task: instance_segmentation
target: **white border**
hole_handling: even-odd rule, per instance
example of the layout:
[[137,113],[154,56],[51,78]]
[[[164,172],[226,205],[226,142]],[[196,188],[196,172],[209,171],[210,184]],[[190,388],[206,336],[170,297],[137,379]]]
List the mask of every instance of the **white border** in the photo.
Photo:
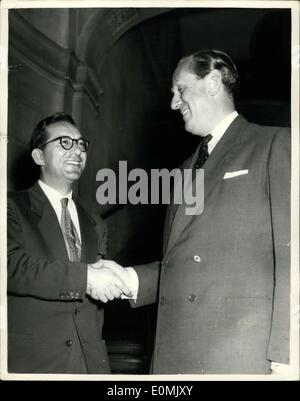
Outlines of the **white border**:
[[[183,1],[163,0],[154,0],[150,1],[138,0],[124,1],[112,0],[3,0],[0,4],[0,101],[1,106],[0,113],[0,199],[0,242],[1,288],[0,297],[1,303],[0,332],[1,360],[0,358],[1,379],[10,380],[44,380],[67,381],[71,380],[98,381],[162,381],[166,380],[171,381],[185,380],[194,381],[267,381],[299,380],[299,59],[297,55],[299,51],[299,1],[293,1],[200,1],[189,0]],[[292,10],[292,51],[293,55],[292,82],[292,117],[291,121],[292,133],[292,174],[291,203],[292,209],[291,228],[292,232],[291,253],[291,284],[291,368],[289,373],[284,375],[134,375],[85,375],[53,374],[49,375],[39,374],[7,374],[7,346],[6,323],[6,269],[2,269],[6,264],[6,206],[6,191],[7,185],[6,181],[7,139],[7,100],[8,86],[7,82],[8,72],[7,56],[8,52],[8,9],[15,8],[92,8],[94,7],[112,8],[123,7],[146,7],[150,8],[159,7],[170,7],[175,8],[179,7],[238,8],[286,8]]]

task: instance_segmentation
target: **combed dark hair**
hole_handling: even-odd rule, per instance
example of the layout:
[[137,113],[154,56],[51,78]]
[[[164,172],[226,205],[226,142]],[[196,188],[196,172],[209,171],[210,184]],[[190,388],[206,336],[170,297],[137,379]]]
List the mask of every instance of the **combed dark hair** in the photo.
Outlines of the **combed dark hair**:
[[31,151],[36,148],[40,148],[47,140],[47,127],[48,127],[53,124],[59,122],[66,122],[76,127],[76,125],[72,117],[69,115],[63,112],[58,112],[54,114],[47,117],[39,122],[35,128],[32,134],[29,145]]
[[231,58],[225,53],[221,51],[217,50],[209,50],[205,49],[196,52],[191,55],[191,61],[189,65],[190,70],[200,78],[204,78],[208,74],[214,69],[219,70],[222,76],[222,81],[227,92],[232,96],[239,91],[239,75],[236,67]]

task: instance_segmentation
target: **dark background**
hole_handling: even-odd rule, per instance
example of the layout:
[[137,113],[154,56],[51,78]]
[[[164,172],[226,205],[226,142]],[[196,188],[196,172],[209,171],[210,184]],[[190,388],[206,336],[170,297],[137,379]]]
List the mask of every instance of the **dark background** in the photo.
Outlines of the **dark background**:
[[[163,206],[148,205],[102,206],[97,204],[95,196],[97,188],[96,173],[100,168],[112,168],[118,173],[118,161],[127,160],[129,170],[136,168],[177,168],[193,151],[197,145],[197,138],[185,132],[181,116],[170,109],[172,74],[180,57],[202,48],[214,48],[227,52],[235,62],[240,73],[241,89],[236,101],[237,110],[251,121],[268,125],[290,126],[291,55],[291,15],[289,9],[189,8],[168,9],[154,8],[137,9],[133,8],[96,8],[92,9],[31,9],[9,10],[9,76],[8,149],[7,174],[9,190],[18,190],[30,186],[36,178],[36,172],[26,149],[33,127],[44,117],[61,110],[72,114],[84,136],[92,142],[87,167],[77,188],[78,193],[87,207],[102,215],[109,227],[109,248],[107,257],[127,266],[161,259],[163,218],[165,210]],[[155,305],[132,310],[127,301],[112,301],[106,308],[104,335],[108,343],[113,372],[130,373],[147,373],[149,364],[155,327]]]

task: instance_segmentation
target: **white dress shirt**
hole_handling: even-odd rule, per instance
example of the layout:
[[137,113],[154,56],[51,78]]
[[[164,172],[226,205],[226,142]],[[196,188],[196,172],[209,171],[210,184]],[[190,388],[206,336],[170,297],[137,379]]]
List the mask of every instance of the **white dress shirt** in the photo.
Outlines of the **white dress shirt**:
[[50,202],[55,211],[60,225],[61,225],[61,214],[62,210],[61,199],[64,198],[69,198],[68,205],[68,209],[73,223],[77,231],[80,240],[81,242],[81,235],[79,222],[77,210],[74,202],[72,198],[72,190],[68,195],[63,195],[59,192],[53,188],[43,182],[39,179],[38,183]]
[[238,111],[234,111],[228,115],[213,129],[211,133],[212,137],[210,141],[208,143],[208,153],[211,154],[211,153],[219,141],[222,137],[229,126],[238,115]]

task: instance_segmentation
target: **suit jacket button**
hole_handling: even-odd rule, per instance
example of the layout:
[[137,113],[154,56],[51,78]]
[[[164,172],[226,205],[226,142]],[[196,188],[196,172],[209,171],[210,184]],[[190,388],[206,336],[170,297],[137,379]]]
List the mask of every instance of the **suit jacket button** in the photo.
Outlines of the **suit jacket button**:
[[198,263],[201,262],[201,259],[199,255],[194,255],[194,261]]
[[159,304],[165,304],[166,302],[166,297],[163,296],[161,297],[159,302],[161,303]]
[[65,345],[69,347],[72,346],[73,343],[72,340],[67,340],[66,342],[65,340]]
[[191,294],[188,296],[188,300],[191,302],[194,302],[196,299],[197,298],[195,294]]

